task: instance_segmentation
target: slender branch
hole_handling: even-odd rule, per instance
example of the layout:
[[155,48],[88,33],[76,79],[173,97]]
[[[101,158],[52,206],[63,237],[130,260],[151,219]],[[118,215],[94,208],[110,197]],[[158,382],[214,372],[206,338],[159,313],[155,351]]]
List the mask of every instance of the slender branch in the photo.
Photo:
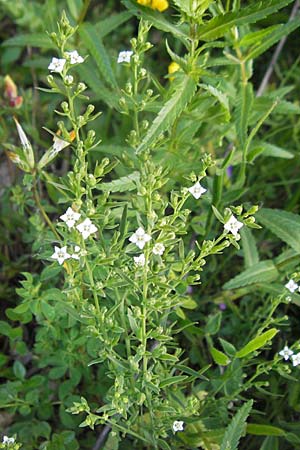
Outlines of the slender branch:
[[[261,96],[264,92],[266,89],[273,72],[278,59],[285,44],[288,36],[284,36],[279,42],[275,50],[268,67],[257,91],[257,97]],[[299,0],[296,0],[295,2],[289,18],[290,22],[295,16],[298,11],[300,5]]]
[[97,439],[95,444],[92,449],[93,450],[97,450],[101,449],[102,446],[105,442],[107,438],[107,437],[111,430],[111,426],[107,425],[105,425],[103,429]]

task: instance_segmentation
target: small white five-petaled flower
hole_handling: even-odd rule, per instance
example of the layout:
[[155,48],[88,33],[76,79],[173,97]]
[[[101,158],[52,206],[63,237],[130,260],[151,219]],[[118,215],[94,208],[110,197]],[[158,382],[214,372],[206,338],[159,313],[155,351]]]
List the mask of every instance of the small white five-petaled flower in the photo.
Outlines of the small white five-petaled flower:
[[132,51],[121,51],[118,56],[117,64],[118,63],[124,63],[122,62],[130,63],[130,60],[133,53]]
[[239,238],[240,237],[238,232],[240,228],[244,227],[243,226],[243,223],[239,221],[232,215],[231,215],[229,219],[224,225],[224,229],[229,232],[230,232],[237,238]]
[[285,361],[289,359],[292,354],[293,356],[293,352],[292,350],[287,347],[289,346],[285,346],[279,353],[279,355],[283,357]]
[[2,443],[4,444],[8,444],[15,443],[15,439],[13,437],[9,437],[5,436],[4,435]]
[[60,220],[61,219],[67,224],[68,228],[72,228],[74,226],[75,222],[77,222],[81,216],[81,214],[77,212],[76,212],[71,208],[69,207],[66,212],[62,215],[60,216]]
[[184,422],[182,421],[174,421],[173,424],[173,430],[175,434],[178,431],[183,431],[184,429]]
[[83,222],[76,226],[77,230],[82,234],[83,238],[83,239],[87,239],[90,235],[96,232],[97,232],[97,227],[93,224],[89,218],[86,218]]
[[300,364],[300,352],[296,354],[291,356],[292,360],[293,366],[296,366]]
[[78,54],[77,50],[76,50],[69,52],[65,52],[65,53],[69,59],[71,65],[76,64],[82,63],[84,62],[84,58]]
[[48,68],[51,72],[55,72],[60,73],[63,71],[65,63],[66,63],[66,59],[62,58],[61,59],[57,58],[54,57],[48,67]]
[[146,233],[142,227],[139,227],[136,231],[129,239],[129,241],[135,244],[141,249],[143,249],[146,243],[151,240],[151,236]]
[[54,250],[55,250],[51,257],[53,259],[57,260],[60,265],[62,265],[64,262],[66,260],[70,258],[71,258],[71,256],[67,251],[67,247],[65,246],[61,248],[54,246]]
[[194,185],[187,190],[195,197],[193,198],[199,199],[203,193],[204,193],[208,190],[201,186],[199,182],[196,182],[195,185]]
[[153,254],[157,255],[162,256],[165,250],[165,246],[161,243],[156,243],[153,248]]
[[133,257],[134,261],[137,266],[143,267],[145,264],[145,256],[146,255],[142,254],[141,255]]
[[294,293],[299,287],[297,283],[293,280],[291,280],[293,279],[289,280],[289,282],[285,284],[285,287],[292,293]]
[[81,249],[77,244],[74,249],[74,253],[71,256],[73,259],[78,260],[80,259],[80,253],[78,253],[82,250]]

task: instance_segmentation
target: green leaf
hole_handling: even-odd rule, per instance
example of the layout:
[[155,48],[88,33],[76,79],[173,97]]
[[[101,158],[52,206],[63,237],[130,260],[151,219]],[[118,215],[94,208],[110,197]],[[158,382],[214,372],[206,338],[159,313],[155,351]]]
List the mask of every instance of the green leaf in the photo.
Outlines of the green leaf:
[[207,323],[204,330],[206,334],[213,335],[217,333],[219,331],[221,323],[222,318],[222,314],[223,313],[219,312],[214,315],[210,316],[209,317]]
[[[30,34],[20,34],[14,37],[8,39],[1,44],[4,46],[18,46],[22,47],[29,46],[47,49],[56,49],[56,45],[52,41],[47,34],[43,33],[32,33]],[[49,61],[50,64],[50,58]]]
[[26,370],[24,366],[21,362],[21,361],[16,360],[13,365],[13,370],[14,374],[18,379],[22,380],[24,379],[26,374]]
[[95,23],[94,26],[99,37],[102,38],[106,36],[126,22],[132,17],[131,13],[127,11],[118,14],[114,14],[102,20]]
[[275,265],[270,259],[266,261],[262,261],[248,268],[244,271],[224,284],[223,287],[225,289],[236,289],[245,286],[253,284],[258,283],[270,282],[276,280],[279,274]]
[[228,365],[231,361],[226,354],[218,350],[214,347],[211,347],[209,350],[213,359],[216,364],[224,366]]
[[203,89],[210,93],[210,94],[218,100],[224,110],[225,114],[225,119],[227,122],[230,118],[230,112],[229,105],[228,96],[215,87],[205,84],[200,84],[199,86]]
[[165,32],[168,32],[182,41],[188,40],[187,27],[180,25],[171,23],[170,19],[167,20],[162,13],[150,9],[137,4],[135,0],[122,0],[122,2],[129,11],[134,14],[135,14],[139,19],[142,13],[142,17],[154,25],[156,28]]
[[255,423],[249,423],[251,424],[247,424],[247,433],[250,434],[254,435],[275,436],[283,436],[285,435],[285,431],[283,429],[276,427],[268,425],[257,424]]
[[188,378],[188,376],[184,375],[177,375],[179,376],[174,376],[166,378],[162,381],[161,381],[159,386],[160,388],[164,388],[171,385],[180,383],[181,382]]
[[247,419],[253,404],[253,400],[250,400],[241,407],[234,417],[229,425],[226,429],[221,445],[220,450],[237,450],[240,439],[245,432],[246,424]]
[[255,240],[252,233],[250,229],[246,227],[243,227],[240,231],[242,248],[243,250],[243,254],[245,263],[245,267],[246,269],[255,265],[259,262],[259,257],[257,249]]
[[41,281],[45,281],[53,278],[54,277],[62,271],[62,267],[56,263],[53,265],[48,266],[44,269],[43,270],[40,277]]
[[244,147],[247,136],[249,119],[252,110],[253,98],[253,89],[251,83],[243,84],[245,83],[240,83],[240,89],[238,94],[237,99],[235,114],[235,125],[237,134],[241,147]]
[[240,350],[236,353],[237,358],[242,358],[264,346],[269,341],[280,331],[274,328],[271,328],[271,329],[258,336],[257,336],[249,342]]
[[225,340],[221,338],[219,338],[219,340],[223,348],[223,349],[229,357],[233,358],[234,357],[236,353],[236,349],[232,344]]
[[275,209],[263,208],[255,214],[258,222],[271,231],[278,237],[285,242],[291,247],[298,253],[300,253],[300,216],[296,214],[286,211]]
[[115,77],[114,73],[111,66],[109,57],[103,44],[101,38],[98,34],[94,26],[86,23],[81,25],[79,29],[79,33],[85,46],[89,50],[93,57],[98,67],[101,74],[105,80],[112,88],[116,89],[118,86]]
[[254,23],[266,17],[291,3],[294,0],[261,0],[263,1],[256,2],[246,7],[241,8],[237,11],[233,12],[229,12],[222,15],[219,15],[198,28],[198,34],[200,40],[207,41],[214,40],[222,36],[233,27],[248,24]]
[[165,104],[155,119],[143,140],[137,149],[137,154],[150,147],[162,133],[168,130],[172,126],[176,119],[183,112],[195,93],[197,85],[196,81],[187,75],[185,75],[170,99]]
[[283,24],[277,27],[276,31],[274,31],[267,37],[257,46],[248,52],[244,59],[246,61],[253,59],[257,57],[263,53],[281,39],[286,36],[292,32],[300,26],[300,16],[299,16],[285,24]]
[[257,142],[252,145],[252,146],[247,156],[247,161],[249,162],[253,162],[256,158],[256,157],[261,155],[263,156],[281,158],[286,159],[290,159],[294,158],[295,155],[291,152],[284,149],[276,145],[265,142]]
[[112,182],[98,184],[97,187],[105,192],[123,192],[135,190],[137,186],[136,187],[136,182],[138,182],[140,178],[140,173],[136,171],[131,174],[112,181]]

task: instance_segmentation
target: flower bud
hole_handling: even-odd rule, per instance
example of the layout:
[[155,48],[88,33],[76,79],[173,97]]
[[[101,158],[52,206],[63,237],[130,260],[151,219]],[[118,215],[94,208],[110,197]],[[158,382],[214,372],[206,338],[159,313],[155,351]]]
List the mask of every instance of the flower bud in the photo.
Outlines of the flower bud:
[[79,84],[78,82],[77,91],[78,92],[82,92],[87,89],[87,85],[86,87],[85,83],[81,82]]
[[126,82],[125,89],[126,93],[130,95],[132,94],[132,85],[129,81],[127,84]]
[[67,102],[65,101],[61,103],[61,107],[64,112],[67,113],[69,112],[69,106]]

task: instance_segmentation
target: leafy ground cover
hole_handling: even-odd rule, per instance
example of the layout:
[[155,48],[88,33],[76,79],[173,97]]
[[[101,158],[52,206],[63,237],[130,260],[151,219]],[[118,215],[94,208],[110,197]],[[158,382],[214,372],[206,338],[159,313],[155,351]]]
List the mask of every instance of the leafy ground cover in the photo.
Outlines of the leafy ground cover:
[[86,0],[9,2],[1,0],[1,110],[0,114],[1,228],[0,406],[1,448],[33,450],[120,449],[196,449],[215,450],[300,448],[299,410],[300,406],[299,367],[300,246],[299,189],[299,59],[296,41],[300,22],[299,3],[288,0],[245,1],[197,0],[128,0],[99,3]]

